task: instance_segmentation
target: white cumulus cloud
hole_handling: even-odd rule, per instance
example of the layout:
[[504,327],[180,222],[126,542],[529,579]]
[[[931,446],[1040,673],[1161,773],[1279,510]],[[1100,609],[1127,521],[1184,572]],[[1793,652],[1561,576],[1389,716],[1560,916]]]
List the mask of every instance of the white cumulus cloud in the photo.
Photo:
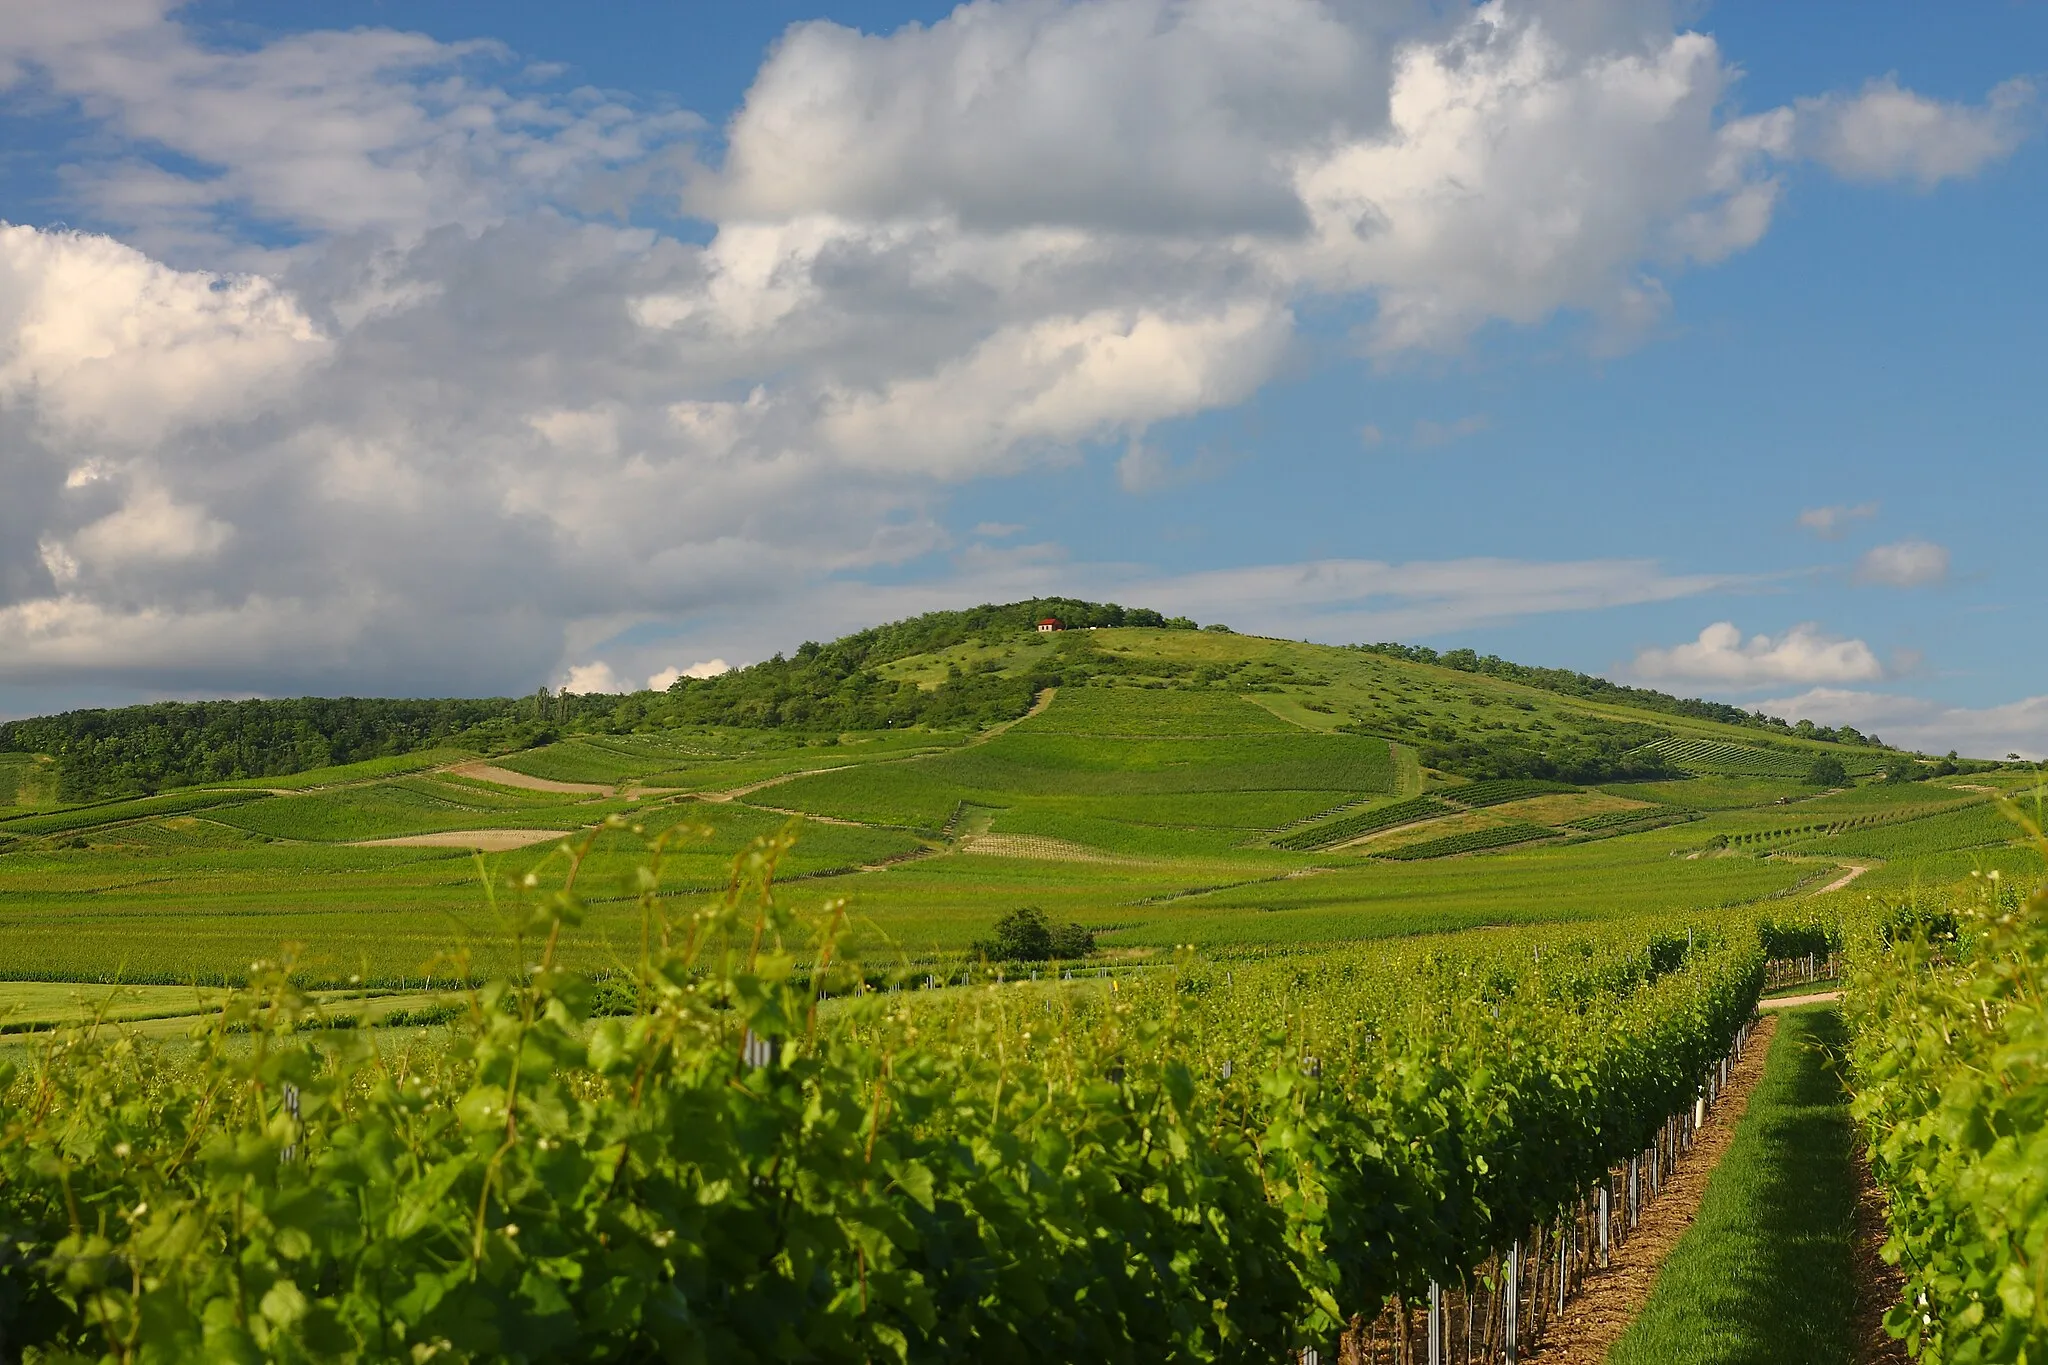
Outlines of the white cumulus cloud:
[[292,297],[267,279],[171,269],[131,247],[102,236],[0,224],[0,407],[32,408],[44,433],[70,451],[147,449],[185,427],[256,412],[330,352],[330,345]]
[[1872,80],[1854,96],[1833,95],[1803,100],[1797,106],[1803,150],[1846,179],[1865,181],[1906,180],[1928,189],[1944,180],[1972,176],[1988,164],[2010,155],[2032,129],[2033,84],[2024,78],[2007,81],[1994,88],[1981,106],[1956,105],[1924,96],[1900,86],[1892,76]]
[[672,666],[661,670],[650,677],[647,683],[648,689],[656,691],[665,691],[681,678],[704,679],[718,676],[731,670],[731,666],[722,657],[709,660],[695,663],[686,668]]
[[[909,602],[859,579],[951,546],[941,503],[960,482],[1119,452],[1134,491],[1201,474],[1155,457],[1151,430],[1246,400],[1288,363],[1301,308],[1362,307],[1372,354],[1457,349],[1487,325],[1539,326],[1564,311],[1596,320],[1604,344],[1635,338],[1665,305],[1664,279],[1758,241],[1801,150],[1924,180],[2009,145],[2005,123],[1971,153],[1859,130],[1901,99],[1961,127],[2013,102],[1951,107],[1894,87],[1815,107],[1733,111],[1734,67],[1712,37],[1675,27],[1658,8],[1498,0],[1469,9],[1313,0],[977,0],[932,23],[872,35],[823,21],[793,27],[767,56],[710,165],[695,159],[693,115],[541,83],[500,48],[369,28],[216,44],[171,0],[59,6],[0,0],[0,113],[78,122],[55,173],[66,211],[114,235],[0,224],[0,685],[65,678],[140,689],[503,692],[574,674],[584,684],[666,674],[669,659],[754,647],[739,633],[644,657],[608,643],[632,627],[801,617],[810,602]],[[1291,625],[1395,633],[1691,592],[1694,578],[1591,564],[1317,562],[1168,580],[1106,567],[1091,579]],[[665,191],[702,220],[685,232],[619,223],[598,211]],[[1063,569],[1039,546],[1002,581],[1052,585]]]
[[1941,545],[1919,539],[1908,539],[1871,548],[1859,560],[1855,578],[1862,583],[1905,588],[1935,584],[1946,579],[1950,564],[1950,552]]
[[1694,641],[1667,648],[1650,648],[1639,652],[1629,670],[1638,678],[1655,681],[1681,681],[1738,689],[1778,683],[1836,683],[1870,681],[1883,677],[1884,669],[1874,653],[1863,640],[1829,637],[1812,624],[1799,624],[1775,638],[1761,633],[1746,639],[1734,623],[1723,621],[1705,627]]
[[1850,724],[1897,746],[1929,753],[1956,751],[1967,757],[2002,759],[2013,752],[2033,761],[2048,759],[2048,694],[1988,707],[1961,707],[1918,697],[1821,686],[1800,694],[1757,703],[1764,712],[1792,719],[1807,718],[1826,725]]
[[561,686],[562,691],[580,694],[614,694],[630,691],[630,687],[606,661],[596,661],[590,663],[571,666]]

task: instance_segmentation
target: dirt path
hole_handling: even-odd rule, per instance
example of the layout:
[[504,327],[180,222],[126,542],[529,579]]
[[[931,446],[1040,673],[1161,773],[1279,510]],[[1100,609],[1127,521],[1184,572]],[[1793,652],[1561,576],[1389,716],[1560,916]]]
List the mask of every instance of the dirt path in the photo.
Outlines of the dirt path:
[[[845,770],[858,765],[848,764],[819,769],[806,769],[779,775],[725,791],[696,793],[696,799],[714,802],[728,802],[797,778]],[[1021,721],[1041,714],[1051,705],[1058,688],[1045,688],[1024,715],[991,727],[966,741],[960,748],[971,747],[986,743]],[[870,766],[911,763],[957,750],[943,749],[938,751],[913,754],[897,759],[879,760]],[[862,822],[825,820],[826,823],[858,824]]]
[[1583,1289],[1547,1331],[1545,1345],[1527,1358],[1542,1365],[1603,1365],[1608,1352],[1647,1302],[1660,1268],[1695,1219],[1708,1182],[1729,1145],[1761,1075],[1778,1020],[1767,1014],[1754,1031],[1747,1049],[1736,1064],[1726,1099],[1716,1107],[1693,1150],[1676,1166],[1670,1184],[1644,1209],[1641,1222],[1607,1269],[1590,1272]]
[[447,770],[454,775],[520,789],[552,793],[608,796],[614,794],[615,785],[603,784],[562,782],[533,777],[481,761],[457,765]]
[[1759,1001],[1757,1008],[1765,1012],[1790,1008],[1812,1004],[1839,1002],[1842,997],[1840,989],[1792,996],[1771,998]]
[[1874,864],[1845,864],[1849,870],[1842,876],[1809,894],[1817,896],[1844,889],[1871,869]]
[[871,828],[863,822],[786,808],[782,808],[756,804],[754,809],[790,817],[799,817],[807,823],[812,823],[857,828]]
[[994,725],[968,741],[969,745],[985,743],[1019,723],[1042,714],[1050,707],[1059,689],[1055,686],[1041,690],[1029,709],[1020,717]]
[[858,765],[847,764],[826,768],[797,770],[735,788],[717,792],[705,791],[694,793],[697,800],[715,802],[729,802],[763,789],[797,778],[847,770]]
[[1902,1299],[1905,1278],[1899,1268],[1886,1264],[1879,1253],[1887,1237],[1885,1195],[1875,1186],[1859,1135],[1854,1145],[1859,1192],[1852,1254],[1857,1287],[1854,1339],[1857,1365],[1909,1365],[1911,1358],[1904,1342],[1892,1337],[1883,1327],[1883,1319],[1888,1310]]

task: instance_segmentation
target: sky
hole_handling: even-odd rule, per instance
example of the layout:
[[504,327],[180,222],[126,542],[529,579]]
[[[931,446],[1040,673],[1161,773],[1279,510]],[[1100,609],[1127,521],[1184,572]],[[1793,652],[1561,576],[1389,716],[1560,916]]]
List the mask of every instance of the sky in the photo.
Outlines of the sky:
[[175,696],[488,694],[658,686],[920,611],[1055,594],[1125,602],[1287,638],[1456,645],[1865,730],[1931,752],[2048,756],[2048,631],[2043,630],[2037,525],[2047,502],[2047,5],[2035,0],[1663,4],[1625,0],[977,0],[977,4],[410,0],[0,0],[0,716]]

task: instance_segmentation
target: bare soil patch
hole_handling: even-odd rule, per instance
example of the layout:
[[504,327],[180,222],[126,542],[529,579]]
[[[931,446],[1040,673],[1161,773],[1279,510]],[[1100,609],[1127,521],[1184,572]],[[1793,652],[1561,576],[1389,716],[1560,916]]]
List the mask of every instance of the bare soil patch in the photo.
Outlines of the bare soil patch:
[[1767,1014],[1751,1035],[1747,1049],[1735,1065],[1726,1097],[1714,1110],[1692,1150],[1675,1165],[1670,1183],[1644,1210],[1639,1225],[1615,1256],[1612,1267],[1590,1271],[1581,1292],[1547,1330],[1544,1346],[1527,1358],[1542,1365],[1603,1365],[1608,1352],[1647,1302],[1660,1268],[1695,1219],[1710,1177],[1730,1144],[1761,1075],[1778,1020]]
[[[1659,808],[1651,803],[1601,792],[1589,791],[1539,795],[1486,808],[1517,820],[1544,825],[1561,825],[1575,819],[1621,811],[1638,810],[1649,813]],[[1455,788],[1445,793],[1455,798]]]
[[552,793],[597,795],[606,796],[613,794],[615,786],[606,784],[563,782],[533,777],[487,763],[477,762],[459,765],[449,770],[459,776],[520,789]]
[[1146,860],[1113,854],[1061,839],[1030,835],[983,834],[963,838],[958,845],[958,851],[967,854],[1081,863],[1139,865]]
[[356,841],[351,846],[363,847],[392,846],[472,848],[488,852],[504,851],[568,837],[568,831],[524,829],[485,829],[466,831],[442,831],[423,834]]

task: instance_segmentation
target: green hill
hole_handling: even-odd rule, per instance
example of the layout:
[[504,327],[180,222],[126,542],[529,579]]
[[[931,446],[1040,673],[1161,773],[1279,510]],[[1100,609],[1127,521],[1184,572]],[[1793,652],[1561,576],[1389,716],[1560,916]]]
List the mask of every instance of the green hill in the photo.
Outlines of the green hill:
[[[1489,925],[1713,910],[1863,879],[1859,891],[2025,860],[1991,807],[1991,787],[2023,780],[2015,772],[1954,776],[1856,736],[1844,743],[1726,708],[1456,653],[1320,646],[1236,634],[1116,606],[1037,602],[920,617],[663,693],[452,704],[286,703],[248,713],[272,739],[326,716],[349,723],[352,742],[301,731],[305,752],[397,748],[344,764],[277,774],[259,744],[235,767],[232,712],[157,707],[16,722],[0,738],[47,747],[1,758],[0,959],[16,979],[221,980],[294,941],[319,980],[415,980],[442,951],[459,946],[481,964],[510,949],[481,889],[471,847],[483,847],[491,880],[545,868],[562,839],[598,839],[582,879],[587,916],[565,947],[585,962],[611,961],[642,932],[630,881],[645,841],[667,835],[663,885],[685,897],[721,887],[734,852],[799,818],[804,830],[781,873],[805,897],[846,897],[857,950],[926,960],[968,948],[1005,912],[1029,906],[1094,929],[1105,952],[1137,957],[1176,944],[1312,943]],[[81,752],[89,769],[154,794],[59,800],[60,777]],[[1823,755],[1847,775],[1837,788],[1806,781]],[[1040,633],[1036,621],[1055,612],[1095,627]],[[115,758],[154,753],[156,781]]]

